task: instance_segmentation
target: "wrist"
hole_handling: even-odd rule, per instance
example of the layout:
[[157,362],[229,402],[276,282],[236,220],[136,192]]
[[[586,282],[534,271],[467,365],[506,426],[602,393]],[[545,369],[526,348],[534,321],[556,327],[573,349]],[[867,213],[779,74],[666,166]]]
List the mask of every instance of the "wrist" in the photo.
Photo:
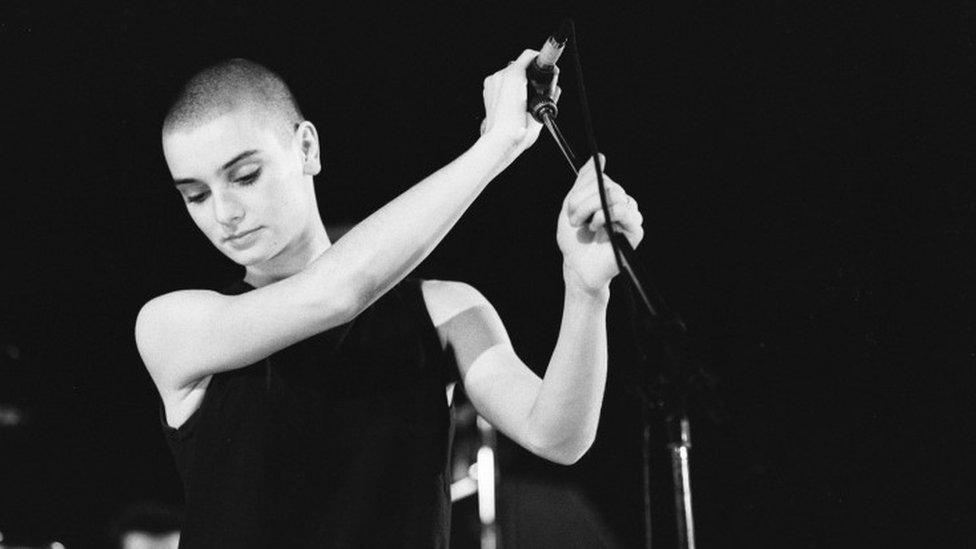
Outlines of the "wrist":
[[474,146],[484,150],[490,154],[498,156],[501,160],[512,161],[519,153],[518,147],[520,141],[514,137],[498,131],[490,131],[481,135]]
[[572,268],[564,263],[563,268],[565,291],[567,298],[571,298],[601,303],[605,304],[609,300],[610,292],[609,285],[611,281],[608,280],[601,284],[595,286],[584,283]]

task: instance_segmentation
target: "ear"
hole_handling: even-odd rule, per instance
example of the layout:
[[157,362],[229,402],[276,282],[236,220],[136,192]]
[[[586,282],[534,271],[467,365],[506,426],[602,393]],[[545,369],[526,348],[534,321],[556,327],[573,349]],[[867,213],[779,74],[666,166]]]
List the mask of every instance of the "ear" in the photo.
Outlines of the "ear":
[[300,154],[302,155],[303,169],[304,174],[313,176],[318,175],[321,171],[321,151],[317,132],[313,124],[308,121],[302,121],[296,128],[296,134],[299,144]]

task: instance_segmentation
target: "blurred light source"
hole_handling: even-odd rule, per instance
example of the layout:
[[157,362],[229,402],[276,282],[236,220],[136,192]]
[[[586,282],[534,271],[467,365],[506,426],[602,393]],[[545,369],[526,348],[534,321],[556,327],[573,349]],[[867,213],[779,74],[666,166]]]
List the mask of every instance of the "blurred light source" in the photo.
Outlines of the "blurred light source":
[[[14,427],[19,426],[23,419],[23,412],[18,408],[9,404],[0,403],[0,428]],[[0,541],[2,541],[2,537],[0,537]]]
[[18,360],[21,355],[20,349],[16,345],[12,344],[6,344],[4,349],[6,356],[12,360]]
[[477,470],[479,501],[479,514],[483,524],[493,524],[495,520],[495,500],[494,457],[492,449],[488,447],[483,447],[478,450],[477,456],[478,464]]

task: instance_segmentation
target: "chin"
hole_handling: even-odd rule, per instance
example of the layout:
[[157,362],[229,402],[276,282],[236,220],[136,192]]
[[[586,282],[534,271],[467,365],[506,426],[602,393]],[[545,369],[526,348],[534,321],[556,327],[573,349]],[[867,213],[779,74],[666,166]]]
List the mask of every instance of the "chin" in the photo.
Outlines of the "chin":
[[248,267],[266,260],[267,255],[261,246],[253,246],[244,250],[237,250],[230,248],[221,247],[220,250],[225,256],[235,263],[244,267]]

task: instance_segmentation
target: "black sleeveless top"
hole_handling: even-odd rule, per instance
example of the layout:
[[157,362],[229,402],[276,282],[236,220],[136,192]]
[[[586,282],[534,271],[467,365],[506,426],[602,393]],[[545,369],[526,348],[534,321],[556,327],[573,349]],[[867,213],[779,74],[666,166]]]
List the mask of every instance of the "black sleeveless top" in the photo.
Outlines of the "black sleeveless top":
[[[445,391],[446,384],[457,379],[457,369],[442,349],[424,303],[418,280],[406,280],[391,290],[351,322],[309,338],[248,367],[213,375],[199,409],[177,430],[163,425],[184,484],[186,517],[180,541],[183,548],[378,547],[447,547],[450,521],[449,462],[453,422]],[[254,289],[241,280],[223,293],[234,295]]]

